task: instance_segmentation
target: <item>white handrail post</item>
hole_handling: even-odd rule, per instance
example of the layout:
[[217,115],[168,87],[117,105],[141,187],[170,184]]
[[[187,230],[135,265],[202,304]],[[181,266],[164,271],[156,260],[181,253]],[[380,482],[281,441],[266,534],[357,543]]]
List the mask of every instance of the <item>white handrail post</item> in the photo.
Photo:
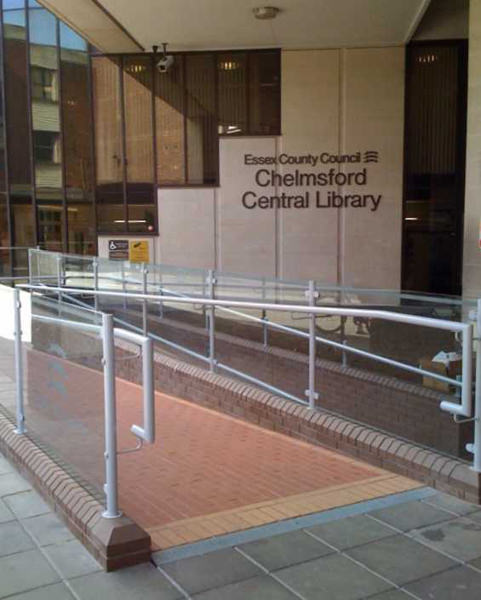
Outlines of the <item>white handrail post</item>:
[[[316,317],[314,312],[311,312],[309,316],[309,361],[308,384],[308,388],[305,393],[309,401],[309,409],[315,409],[315,401],[320,397],[315,391],[315,373],[316,351],[316,332],[315,328],[316,324]],[[316,303],[316,298],[318,297],[318,293],[315,289],[315,282],[310,279],[308,289],[306,293],[308,300],[310,306],[314,307]]]
[[[263,345],[264,349],[266,349],[268,345],[268,336],[267,317],[267,313],[265,309],[262,310],[263,330]],[[266,296],[266,282],[265,278],[262,278],[262,301],[265,302]]]
[[126,310],[127,308],[126,289],[125,268],[125,262],[123,261],[122,260],[121,269],[122,290],[123,294],[123,309]]
[[[147,301],[148,300],[144,299],[142,305],[142,321],[143,335],[147,337],[148,330],[148,326]],[[147,294],[147,287],[148,269],[144,262],[142,265],[142,284],[143,294]]]
[[112,314],[102,314],[102,321],[103,366],[104,374],[104,398],[105,442],[105,472],[106,482],[104,488],[106,496],[106,509],[103,513],[103,517],[111,519],[121,516],[118,506],[118,482],[116,412],[115,367],[113,320]]
[[[63,260],[63,256],[61,255],[57,255],[56,259],[57,265],[57,285],[60,289],[62,286],[62,278]],[[58,295],[58,303],[60,306],[62,299],[62,294],[59,290]]]
[[24,411],[24,396],[23,373],[22,333],[21,326],[21,308],[20,293],[18,288],[14,288],[14,319],[15,357],[16,389],[16,426],[15,433],[20,434],[26,433],[24,424],[25,420]]
[[[481,473],[481,299],[478,299],[477,306],[476,324],[477,326],[475,350],[476,348],[476,364],[475,387],[474,412],[474,430],[473,453],[473,470]],[[466,383],[470,386],[470,381]]]
[[[209,368],[211,372],[215,372],[215,308],[212,304],[208,311],[209,315]],[[210,269],[208,272],[207,282],[209,290],[209,295],[211,299],[215,299],[215,283],[216,283],[214,270]]]
[[[92,265],[93,267],[93,277],[94,291],[97,292],[98,290],[99,275],[98,268],[98,258],[94,256]],[[99,303],[99,297],[96,293],[94,296],[94,308],[98,313]]]
[[[162,298],[163,293],[162,284],[163,284],[162,277],[162,273],[160,269],[159,267],[159,293]],[[163,303],[161,300],[159,303],[159,318],[163,318]]]

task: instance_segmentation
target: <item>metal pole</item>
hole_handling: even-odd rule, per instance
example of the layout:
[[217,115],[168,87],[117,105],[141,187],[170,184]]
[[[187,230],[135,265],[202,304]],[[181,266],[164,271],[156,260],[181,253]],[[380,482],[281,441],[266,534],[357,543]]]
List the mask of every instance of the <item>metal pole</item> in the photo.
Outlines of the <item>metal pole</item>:
[[[341,342],[343,345],[347,345],[347,341],[345,335],[345,329],[346,317],[341,317]],[[342,366],[346,367],[347,365],[347,354],[344,350],[342,353]]]
[[[208,310],[209,318],[209,368],[211,372],[215,372],[215,307],[211,306]],[[207,282],[209,289],[209,294],[211,299],[215,299],[215,277],[214,272],[211,268],[208,272],[208,277]]]
[[105,472],[106,482],[104,488],[106,496],[106,509],[103,513],[103,517],[111,519],[121,516],[118,506],[118,484],[117,480],[118,474],[117,456],[116,405],[115,372],[115,364],[113,322],[113,316],[109,314],[102,314],[102,323],[103,362],[104,378],[104,393],[105,447]]
[[32,267],[32,258],[31,249],[28,249],[28,277],[29,283],[31,286],[33,282]]
[[[57,255],[57,284],[60,289],[62,286],[62,274],[63,258],[61,255]],[[59,291],[58,296],[58,304],[60,305],[62,301],[62,295],[61,291]]]
[[[93,257],[93,276],[94,292],[98,291],[99,274],[98,271],[98,261],[97,257]],[[96,293],[94,296],[94,307],[95,311],[98,311],[99,305],[99,297]]]
[[121,267],[122,291],[123,293],[123,307],[125,311],[127,308],[126,290],[125,271],[125,266],[124,262],[122,262]]
[[[147,300],[144,299],[142,303],[143,318],[142,323],[143,321],[143,334],[147,337],[148,329],[148,323]],[[142,280],[143,294],[147,294],[147,287],[148,269],[143,262],[142,269]]]
[[[162,273],[159,268],[159,291],[161,297],[163,294],[162,283]],[[163,318],[163,303],[161,300],[159,303],[159,318]]]
[[[263,330],[263,345],[264,349],[266,349],[268,345],[268,332],[266,310],[264,309],[262,310]],[[264,277],[262,280],[262,301],[265,302],[266,296],[266,282]]]
[[476,347],[476,364],[475,387],[474,414],[474,428],[473,457],[473,470],[481,473],[481,299],[478,299],[477,304],[477,309],[476,322],[477,328],[475,349]]
[[[209,317],[206,309],[206,305],[204,304],[202,308],[203,313],[205,322],[205,327],[208,331],[209,327]],[[203,278],[202,283],[202,297],[204,297],[205,299],[206,293],[206,280],[207,279]]]
[[[319,397],[315,390],[315,372],[316,350],[316,332],[315,328],[316,324],[316,318],[314,313],[312,312],[309,317],[309,363],[308,384],[308,388],[305,393],[309,401],[309,408],[315,408],[315,400]],[[319,296],[315,289],[315,282],[311,279],[309,282],[309,287],[306,293],[308,297],[308,301],[310,306],[314,307],[316,298]]]
[[24,398],[23,375],[22,331],[21,328],[21,308],[20,293],[18,288],[14,288],[14,325],[15,329],[14,333],[15,345],[15,362],[16,384],[16,421],[17,425],[15,431],[18,434],[23,434],[25,431],[24,423],[25,419],[24,412]]

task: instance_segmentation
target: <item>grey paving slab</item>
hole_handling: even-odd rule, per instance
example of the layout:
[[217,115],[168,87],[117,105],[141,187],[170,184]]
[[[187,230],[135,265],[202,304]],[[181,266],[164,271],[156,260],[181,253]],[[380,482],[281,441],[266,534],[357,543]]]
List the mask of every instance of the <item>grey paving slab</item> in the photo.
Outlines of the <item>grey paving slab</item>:
[[392,587],[388,582],[376,576],[339,553],[308,562],[286,568],[275,573],[279,578],[307,600],[356,600],[368,597]]
[[413,583],[407,586],[406,589],[422,599],[431,600],[479,600],[481,597],[481,574],[467,567],[461,566]]
[[44,549],[46,554],[59,571],[63,577],[67,579],[103,570],[100,565],[77,539],[73,539],[57,544],[46,546]]
[[440,493],[423,500],[423,502],[454,513],[460,516],[475,512],[480,510],[479,506],[477,505],[466,502],[447,494]]
[[346,551],[347,554],[374,571],[398,585],[402,585],[420,578],[425,577],[449,568],[457,564],[448,558],[402,535],[398,535],[357,547]]
[[463,516],[467,516],[469,519],[479,523],[481,523],[481,510],[480,512],[479,507],[477,507],[478,509],[476,512],[470,513],[468,514],[470,515],[465,515]]
[[30,484],[16,472],[12,472],[0,475],[0,497],[2,497],[31,489]]
[[32,539],[25,531],[21,525],[16,521],[12,521],[6,523],[0,524],[0,556],[4,556],[32,549],[36,546],[35,545]]
[[36,491],[31,490],[5,497],[4,501],[17,518],[23,519],[52,512],[50,508]]
[[295,531],[290,533],[279,535],[249,543],[240,546],[240,549],[268,570],[271,571],[326,555],[332,553],[333,549],[310,536],[302,531]]
[[246,580],[220,588],[201,593],[193,596],[194,600],[245,600],[249,599],[256,600],[295,600],[297,597],[268,575],[261,576]]
[[15,517],[2,498],[1,500],[0,498],[0,523],[3,523],[15,519]]
[[144,564],[110,573],[100,572],[72,579],[68,581],[81,600],[176,600],[184,597],[152,564]]
[[446,523],[442,523],[410,532],[410,536],[414,539],[420,540],[435,549],[449,554],[461,560],[468,561],[481,557],[481,523],[474,522],[468,517],[460,517]]
[[57,515],[50,513],[22,520],[22,524],[25,528],[40,546],[44,546],[75,538],[74,536],[70,531],[59,519]]
[[309,528],[308,530],[318,537],[324,540],[338,549],[343,550],[397,534],[393,530],[393,529],[374,520],[364,515],[358,515],[351,517],[341,519]]
[[370,597],[369,600],[413,600],[413,597],[405,592],[404,591],[395,589]]
[[55,572],[41,554],[39,550],[31,550],[0,558],[0,598],[2,598],[49,584],[58,582],[59,578]]
[[403,531],[407,531],[421,527],[444,521],[455,518],[453,515],[443,510],[420,501],[414,501],[375,511],[369,514],[378,519]]
[[264,572],[234,549],[227,549],[166,564],[162,568],[190,594],[198,593],[223,586],[260,575]]
[[3,474],[15,472],[15,471],[11,464],[0,454],[0,475],[4,475]]
[[70,592],[64,583],[59,583],[57,584],[49,585],[27,592],[12,596],[10,596],[8,600],[73,600],[74,596]]

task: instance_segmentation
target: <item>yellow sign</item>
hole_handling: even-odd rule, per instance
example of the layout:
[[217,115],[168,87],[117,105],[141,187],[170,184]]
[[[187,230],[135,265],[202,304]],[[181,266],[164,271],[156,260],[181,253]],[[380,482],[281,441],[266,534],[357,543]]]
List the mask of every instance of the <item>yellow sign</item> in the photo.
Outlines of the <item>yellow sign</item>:
[[132,262],[142,262],[149,263],[149,244],[147,240],[138,240],[134,241],[130,240],[129,245],[129,260]]

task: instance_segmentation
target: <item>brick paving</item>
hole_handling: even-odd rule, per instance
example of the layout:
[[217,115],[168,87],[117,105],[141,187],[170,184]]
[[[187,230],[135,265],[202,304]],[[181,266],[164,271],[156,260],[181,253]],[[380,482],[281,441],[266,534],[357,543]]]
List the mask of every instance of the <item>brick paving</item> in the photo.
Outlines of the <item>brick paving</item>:
[[[420,484],[325,449],[308,444],[164,394],[156,393],[156,443],[137,452],[119,456],[120,505],[127,514],[151,533],[158,547],[166,547],[336,506],[409,489]],[[44,439],[48,439],[62,458],[73,465],[84,478],[101,486],[103,482],[103,378],[100,372],[32,350],[28,355],[29,399],[26,418],[31,428]],[[129,431],[131,424],[141,423],[141,390],[138,385],[117,379],[118,445],[120,449],[132,447],[136,441]]]

